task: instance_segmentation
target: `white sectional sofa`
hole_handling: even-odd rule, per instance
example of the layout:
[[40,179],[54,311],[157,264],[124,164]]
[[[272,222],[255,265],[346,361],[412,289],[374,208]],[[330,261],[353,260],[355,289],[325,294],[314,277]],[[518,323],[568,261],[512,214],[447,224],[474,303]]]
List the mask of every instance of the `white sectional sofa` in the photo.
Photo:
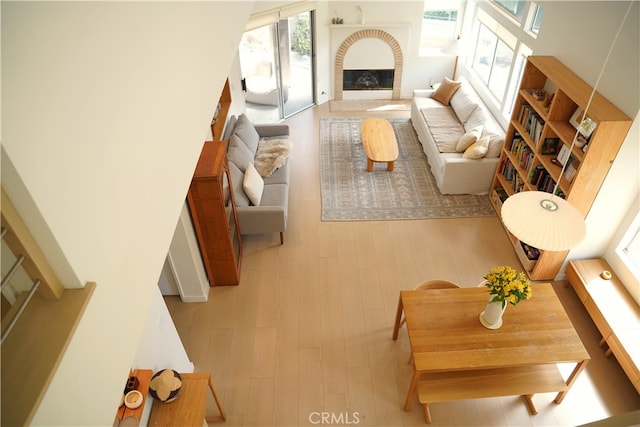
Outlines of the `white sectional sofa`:
[[[500,152],[504,143],[504,132],[483,103],[468,81],[460,78],[461,84],[450,99],[448,106],[432,98],[436,90],[416,90],[412,99],[411,120],[427,158],[438,187],[442,194],[488,194],[491,182],[499,161]],[[478,126],[482,126],[480,138],[486,147],[486,154],[482,157],[469,155],[463,151],[456,150],[461,139],[465,134]]]

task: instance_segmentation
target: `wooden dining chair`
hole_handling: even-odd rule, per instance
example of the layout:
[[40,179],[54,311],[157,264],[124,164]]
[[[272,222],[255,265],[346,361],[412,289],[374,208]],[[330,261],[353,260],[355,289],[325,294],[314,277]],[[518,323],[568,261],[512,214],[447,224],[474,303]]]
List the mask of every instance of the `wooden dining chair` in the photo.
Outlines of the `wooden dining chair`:
[[[456,284],[449,281],[437,279],[431,279],[422,282],[415,286],[413,290],[439,289],[456,288],[460,287]],[[403,318],[401,319],[400,326],[401,327],[406,323],[406,319],[403,314]]]
[[[431,279],[421,282],[412,289],[415,290],[440,289],[455,288],[460,288],[457,284],[444,280],[436,279]],[[402,327],[406,323],[406,319],[403,314],[399,327]],[[413,360],[413,356],[410,352],[408,363],[412,364]]]

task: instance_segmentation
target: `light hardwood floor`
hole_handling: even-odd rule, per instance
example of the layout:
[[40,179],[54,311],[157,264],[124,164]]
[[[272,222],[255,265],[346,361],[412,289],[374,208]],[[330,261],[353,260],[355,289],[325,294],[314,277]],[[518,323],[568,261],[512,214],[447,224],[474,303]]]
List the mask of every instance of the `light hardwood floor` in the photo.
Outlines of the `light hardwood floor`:
[[[476,286],[491,267],[503,264],[522,269],[497,218],[354,222],[320,222],[319,146],[319,117],[332,115],[353,116],[408,117],[409,112],[357,113],[331,113],[326,104],[303,112],[288,120],[294,144],[288,226],[283,247],[277,235],[245,236],[240,286],[211,288],[208,303],[182,304],[177,296],[164,298],[196,371],[211,373],[228,416],[226,426],[358,425],[375,426],[425,425],[421,408],[417,402],[409,413],[402,410],[412,370],[407,363],[409,344],[405,329],[397,342],[391,336],[399,289],[409,289],[426,278],[441,278],[466,286]],[[640,398],[614,359],[605,359],[596,344],[600,337],[572,290],[557,282],[554,286],[593,359],[561,405],[551,403],[555,394],[541,394],[534,397],[539,414],[531,417],[519,396],[432,404],[433,426],[574,426],[640,408]],[[208,412],[215,415],[215,406],[211,398]]]

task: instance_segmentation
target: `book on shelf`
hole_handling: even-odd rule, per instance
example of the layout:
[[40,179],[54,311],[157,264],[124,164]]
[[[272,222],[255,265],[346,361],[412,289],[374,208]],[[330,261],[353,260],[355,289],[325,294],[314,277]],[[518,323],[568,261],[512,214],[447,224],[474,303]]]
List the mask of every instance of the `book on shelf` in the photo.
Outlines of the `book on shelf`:
[[528,103],[523,103],[519,111],[517,118],[518,122],[522,125],[527,133],[531,138],[536,145],[539,143],[543,126],[544,128],[544,122],[540,116],[536,112]]
[[563,144],[559,151],[557,155],[557,159],[560,163],[560,164],[564,166],[569,158],[571,154],[571,150],[567,145]]
[[571,155],[565,168],[564,175],[563,175],[566,180],[570,183],[572,182],[575,177],[576,174],[579,167],[579,162],[575,156]]
[[539,164],[532,168],[531,169],[528,180],[529,183],[537,187],[544,172],[545,173],[547,172],[542,164]]

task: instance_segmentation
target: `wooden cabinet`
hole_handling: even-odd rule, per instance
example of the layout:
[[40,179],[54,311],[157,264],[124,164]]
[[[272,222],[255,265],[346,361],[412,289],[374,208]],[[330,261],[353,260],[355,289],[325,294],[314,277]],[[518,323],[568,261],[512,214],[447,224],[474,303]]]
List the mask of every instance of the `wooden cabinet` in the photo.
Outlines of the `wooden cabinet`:
[[[640,394],[640,342],[638,338],[640,334],[640,308],[608,264],[604,259],[588,259],[586,260],[573,260],[569,262],[566,270],[568,281],[575,291],[602,336],[599,346],[609,346],[605,356],[613,354],[636,389]],[[604,270],[612,273],[611,279],[604,279],[601,275]]]
[[[631,125],[631,119],[596,91],[587,112],[590,123],[580,134],[579,141],[571,148],[581,116],[589,102],[593,89],[554,57],[544,56],[530,56],[527,61],[507,131],[499,165],[496,171],[490,193],[490,200],[499,215],[502,202],[509,196],[520,191],[541,191],[552,192],[559,179],[556,194],[570,202],[583,216],[587,214]],[[555,278],[568,252],[542,251],[524,245],[509,233],[513,246],[530,278],[536,280],[551,280]],[[560,178],[563,161],[567,162],[564,174]]]
[[239,284],[242,247],[241,236],[239,231],[231,180],[226,157],[227,145],[226,141],[206,141],[204,145],[190,186],[187,199],[193,222],[209,281],[211,286],[235,285]]

